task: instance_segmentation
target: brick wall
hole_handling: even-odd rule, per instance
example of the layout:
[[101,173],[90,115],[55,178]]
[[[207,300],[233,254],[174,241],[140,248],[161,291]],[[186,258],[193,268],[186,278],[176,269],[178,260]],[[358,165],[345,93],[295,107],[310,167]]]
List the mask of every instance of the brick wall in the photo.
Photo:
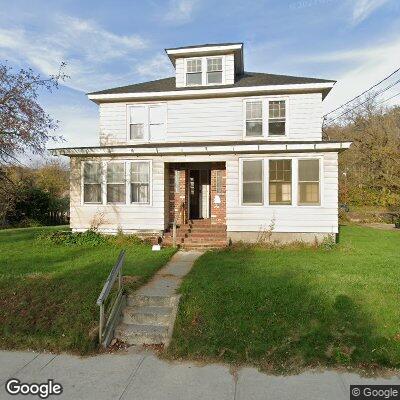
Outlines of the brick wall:
[[[182,218],[182,211],[181,206],[183,202],[186,208],[187,202],[186,203],[187,181],[187,171],[184,166],[180,166],[175,164],[170,164],[169,171],[169,222],[170,226],[177,217],[177,224],[179,225],[183,223]],[[179,171],[179,190],[175,192],[175,170]]]
[[[211,186],[210,190],[211,194],[211,224],[226,224],[226,171],[224,163],[213,163],[211,171]],[[219,190],[217,190],[217,181],[219,178]]]

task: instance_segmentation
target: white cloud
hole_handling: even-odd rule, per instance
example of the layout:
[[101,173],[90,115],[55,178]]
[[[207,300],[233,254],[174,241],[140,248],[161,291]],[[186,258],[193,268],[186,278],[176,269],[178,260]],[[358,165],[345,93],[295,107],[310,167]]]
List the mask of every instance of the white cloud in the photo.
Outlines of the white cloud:
[[351,0],[351,4],[353,5],[352,22],[355,25],[359,24],[367,18],[376,10],[384,5],[391,0]]
[[[303,58],[304,62],[324,63],[328,63],[333,66],[335,65],[347,71],[336,77],[338,81],[329,95],[324,102],[324,111],[327,112],[333,109],[362,92],[381,80],[394,71],[400,66],[398,65],[400,50],[400,37],[396,37],[389,41],[378,43],[364,48],[323,54],[311,57]],[[392,89],[384,93],[379,99],[389,98],[392,95],[400,91],[400,83]],[[400,78],[400,74],[396,74],[392,80],[386,82],[386,86],[395,80]],[[394,98],[393,102],[399,101],[399,98]],[[378,88],[385,88],[384,84]]]
[[145,60],[137,65],[135,72],[145,79],[155,79],[164,78],[170,76],[174,74],[173,66],[167,56],[163,54],[159,54],[149,60]]
[[147,46],[146,42],[140,35],[118,35],[104,29],[93,21],[80,19],[64,15],[54,17],[39,29],[28,29],[13,25],[0,28],[0,56],[20,64],[25,63],[45,74],[53,74],[57,72],[60,64],[64,60],[67,64],[67,73],[72,78],[65,83],[76,90],[88,91],[109,85],[115,85],[123,82],[127,77],[124,73],[110,74],[110,63],[123,60],[128,70],[132,64],[137,61],[136,57],[138,52]]
[[194,12],[198,2],[197,0],[170,0],[168,9],[164,17],[165,21],[177,24],[181,24],[189,22],[192,20]]

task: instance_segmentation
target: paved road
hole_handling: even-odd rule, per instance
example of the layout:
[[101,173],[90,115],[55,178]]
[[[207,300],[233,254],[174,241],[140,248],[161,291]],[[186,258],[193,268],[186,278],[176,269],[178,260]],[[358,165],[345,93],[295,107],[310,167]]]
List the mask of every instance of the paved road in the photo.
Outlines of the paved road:
[[231,374],[227,366],[214,364],[203,366],[192,363],[170,363],[159,359],[151,353],[106,354],[93,357],[83,358],[67,355],[56,355],[25,352],[15,352],[1,351],[0,356],[0,399],[38,399],[38,396],[11,396],[5,392],[5,383],[11,376],[28,383],[40,383],[52,378],[63,386],[63,393],[59,396],[50,396],[49,399],[87,400],[95,399],[100,400],[135,400],[204,400],[276,400],[291,399],[300,400],[349,399],[349,384],[400,384],[400,377],[381,379],[366,379],[354,374],[328,371],[320,373],[304,373],[296,376],[280,377],[265,375],[252,368],[242,368],[235,377]]

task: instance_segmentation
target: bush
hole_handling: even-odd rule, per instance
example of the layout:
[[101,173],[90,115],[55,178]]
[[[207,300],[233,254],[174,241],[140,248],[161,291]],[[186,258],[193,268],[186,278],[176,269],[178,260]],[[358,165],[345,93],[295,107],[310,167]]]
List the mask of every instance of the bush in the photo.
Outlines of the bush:
[[115,236],[109,235],[103,235],[93,230],[88,230],[84,232],[58,231],[46,232],[38,236],[37,240],[41,242],[47,242],[52,244],[70,246],[89,246],[94,247],[104,245],[113,245],[117,247],[128,247],[135,244],[144,243],[141,239],[133,235],[125,235],[121,232]]

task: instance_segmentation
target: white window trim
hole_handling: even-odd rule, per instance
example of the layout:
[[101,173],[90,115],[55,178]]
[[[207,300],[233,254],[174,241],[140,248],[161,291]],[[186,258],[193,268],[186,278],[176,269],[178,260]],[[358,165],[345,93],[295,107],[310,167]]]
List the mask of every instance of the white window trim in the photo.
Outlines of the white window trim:
[[[260,139],[267,139],[270,141],[280,141],[283,139],[288,139],[290,136],[290,119],[289,96],[265,96],[261,97],[248,97],[243,100],[243,105],[242,109],[243,117],[243,139],[248,141]],[[285,135],[277,136],[269,136],[269,101],[285,101]],[[246,136],[246,106],[247,102],[253,102],[256,101],[262,101],[262,136]]]
[[[140,207],[153,205],[153,160],[149,159],[125,160],[115,159],[111,160],[93,161],[95,160],[82,161],[80,169],[81,171],[81,200],[80,205],[87,207],[99,206],[112,207],[125,206],[125,205],[133,207],[137,206]],[[114,162],[125,163],[126,201],[123,203],[107,203],[107,163],[116,163]],[[149,203],[131,203],[131,182],[130,177],[131,163],[137,162],[145,162],[149,163]],[[102,174],[101,179],[101,185],[102,199],[101,203],[84,203],[84,163],[99,163],[100,161]]]
[[[161,102],[156,102],[134,103],[128,103],[126,106],[126,142],[132,144],[139,144],[148,143],[152,142],[150,135],[150,106],[156,106],[165,105],[166,115],[164,124],[165,126],[165,130],[164,141],[166,141],[168,129],[168,103],[165,101]],[[140,140],[135,140],[130,138],[130,112],[131,108],[135,108],[136,107],[146,107],[147,121],[144,125],[144,138]]]
[[[297,163],[301,160],[318,160],[319,162],[319,203],[311,204],[298,203],[298,207],[315,208],[321,208],[323,207],[324,195],[324,181],[323,183],[324,175],[324,167],[323,156],[311,156],[311,155],[307,157],[301,157],[297,158]],[[300,199],[299,181],[298,178],[299,174],[298,167],[297,168],[297,186],[296,190],[298,199]]]
[[[129,164],[127,169],[126,170],[128,175],[127,184],[128,185],[127,192],[129,192],[129,198],[127,194],[127,204],[133,206],[137,206],[141,207],[146,206],[152,206],[153,202],[153,171],[152,160],[144,159],[139,159],[137,160],[133,160],[126,162]],[[136,163],[142,163],[140,162],[145,162],[149,163],[149,202],[143,203],[135,202],[137,203],[131,202],[131,177],[130,173],[131,169],[131,164]]]
[[[104,165],[102,161],[88,160],[87,161],[83,161],[81,162],[80,171],[81,172],[80,179],[81,186],[80,188],[81,202],[80,200],[81,205],[86,206],[98,206],[104,204]],[[100,163],[101,167],[101,202],[85,202],[84,199],[84,166],[87,162],[87,164],[92,163]]]
[[[105,184],[105,204],[108,205],[122,205],[126,204],[127,196],[127,187],[126,174],[127,164],[125,160],[118,160],[114,159],[116,160],[110,160],[105,162],[103,167]],[[108,202],[107,198],[108,194],[108,179],[107,181],[108,173],[108,165],[115,163],[124,164],[124,174],[125,194],[125,201],[123,202]],[[109,183],[112,184],[114,183]]]
[[[254,157],[250,158],[239,158],[239,204],[243,207],[261,207],[265,205],[265,159],[261,157]],[[262,161],[262,202],[260,203],[243,203],[243,162],[245,161]]]
[[[225,85],[226,79],[226,55],[214,55],[216,56],[193,57],[184,58],[184,79],[185,87],[192,88],[190,87],[213,86]],[[202,83],[198,85],[188,85],[187,80],[187,61],[196,59],[201,59],[202,71],[201,70],[202,76]],[[222,58],[222,83],[208,83],[207,74],[207,59],[212,59],[215,58]]]
[[[242,207],[248,207],[260,206],[277,209],[284,208],[284,209],[291,208],[303,208],[301,207],[317,209],[324,208],[325,200],[325,195],[324,191],[325,187],[324,176],[324,156],[320,154],[310,154],[308,155],[303,155],[298,157],[291,155],[273,155],[266,157],[253,157],[239,158],[239,205]],[[269,160],[279,160],[281,159],[290,159],[292,162],[292,204],[269,204]],[[320,203],[307,205],[301,204],[298,203],[299,196],[298,173],[298,160],[308,160],[311,159],[319,159],[320,177]],[[263,160],[263,204],[243,204],[242,187],[243,161],[247,160]]]

